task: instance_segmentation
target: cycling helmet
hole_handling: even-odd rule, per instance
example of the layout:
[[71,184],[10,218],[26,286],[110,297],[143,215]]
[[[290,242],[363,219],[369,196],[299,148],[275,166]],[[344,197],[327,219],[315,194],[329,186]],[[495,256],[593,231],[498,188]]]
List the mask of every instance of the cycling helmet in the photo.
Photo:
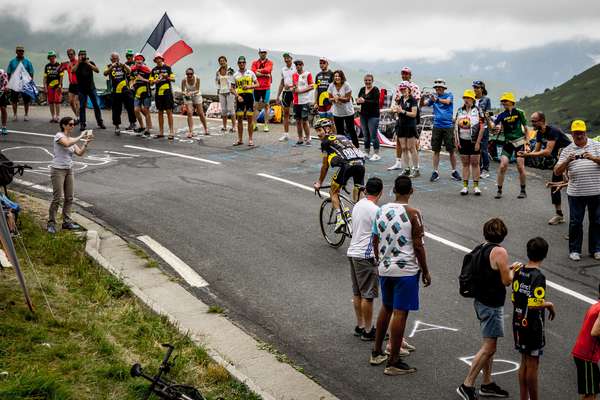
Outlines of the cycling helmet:
[[327,118],[320,118],[314,123],[313,127],[316,129],[320,129],[333,126],[333,124],[331,120]]

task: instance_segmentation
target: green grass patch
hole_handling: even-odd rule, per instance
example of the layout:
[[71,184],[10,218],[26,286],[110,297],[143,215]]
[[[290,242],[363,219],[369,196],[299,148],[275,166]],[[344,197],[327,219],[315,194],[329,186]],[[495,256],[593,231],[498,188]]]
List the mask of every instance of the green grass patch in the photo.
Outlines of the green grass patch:
[[217,314],[221,314],[225,313],[225,309],[217,305],[212,305],[208,307],[207,313]]
[[0,377],[0,399],[61,399],[119,399],[132,400],[141,398],[149,385],[143,379],[130,377],[129,369],[133,363],[140,362],[146,371],[153,375],[164,353],[160,343],[172,343],[176,348],[174,355],[178,355],[169,377],[177,383],[195,385],[209,399],[261,399],[245,386],[231,378],[225,369],[213,362],[202,348],[195,345],[188,336],[182,334],[163,316],[158,316],[138,301],[121,281],[108,273],[86,256],[84,239],[68,232],[61,232],[51,238],[32,216],[25,213],[21,219],[21,233],[26,247],[56,316],[53,318],[44,303],[41,291],[18,240],[16,246],[36,310],[36,314],[30,314],[24,302],[14,271],[6,268],[0,275],[0,370],[9,373]]

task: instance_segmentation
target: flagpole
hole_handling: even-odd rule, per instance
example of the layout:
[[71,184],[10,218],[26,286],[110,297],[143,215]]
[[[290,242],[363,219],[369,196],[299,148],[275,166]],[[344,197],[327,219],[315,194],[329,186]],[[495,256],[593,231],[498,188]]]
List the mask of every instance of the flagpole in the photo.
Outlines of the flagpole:
[[[140,51],[140,53],[142,53],[148,43],[148,41],[154,32],[154,28],[153,30],[148,38]],[[163,21],[162,20],[166,15],[168,19],[168,17],[167,12],[165,12],[159,21]]]

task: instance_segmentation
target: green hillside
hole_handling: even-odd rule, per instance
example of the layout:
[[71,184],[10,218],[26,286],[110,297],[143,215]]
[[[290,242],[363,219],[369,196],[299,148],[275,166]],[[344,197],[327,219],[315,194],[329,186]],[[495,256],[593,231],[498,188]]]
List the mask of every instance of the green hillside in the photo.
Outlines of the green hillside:
[[600,87],[600,64],[592,67],[561,85],[550,90],[548,89],[543,93],[530,97],[526,97],[520,100],[519,107],[525,110],[529,114],[539,110],[545,112],[549,122],[561,126],[565,131],[569,129],[571,121],[575,119],[582,119],[586,121],[588,125],[588,130],[592,130],[596,134],[600,133],[600,98],[598,95]]

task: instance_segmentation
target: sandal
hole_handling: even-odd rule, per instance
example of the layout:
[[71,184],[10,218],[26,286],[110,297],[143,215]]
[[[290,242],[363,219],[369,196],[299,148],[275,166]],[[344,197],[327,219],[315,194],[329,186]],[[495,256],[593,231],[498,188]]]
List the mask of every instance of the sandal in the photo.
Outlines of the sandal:
[[161,139],[165,137],[164,133],[163,135],[156,134],[158,135],[154,135],[153,138],[157,139]]
[[169,135],[168,138],[169,141],[174,140],[175,136],[174,138],[174,135]]
[[231,146],[239,146],[244,144],[243,142],[239,141],[237,142],[236,142]]
[[188,133],[187,136],[188,139],[192,139],[194,137],[193,133]]
[[249,148],[250,147],[254,147],[255,146],[253,142],[252,141],[248,143]]

